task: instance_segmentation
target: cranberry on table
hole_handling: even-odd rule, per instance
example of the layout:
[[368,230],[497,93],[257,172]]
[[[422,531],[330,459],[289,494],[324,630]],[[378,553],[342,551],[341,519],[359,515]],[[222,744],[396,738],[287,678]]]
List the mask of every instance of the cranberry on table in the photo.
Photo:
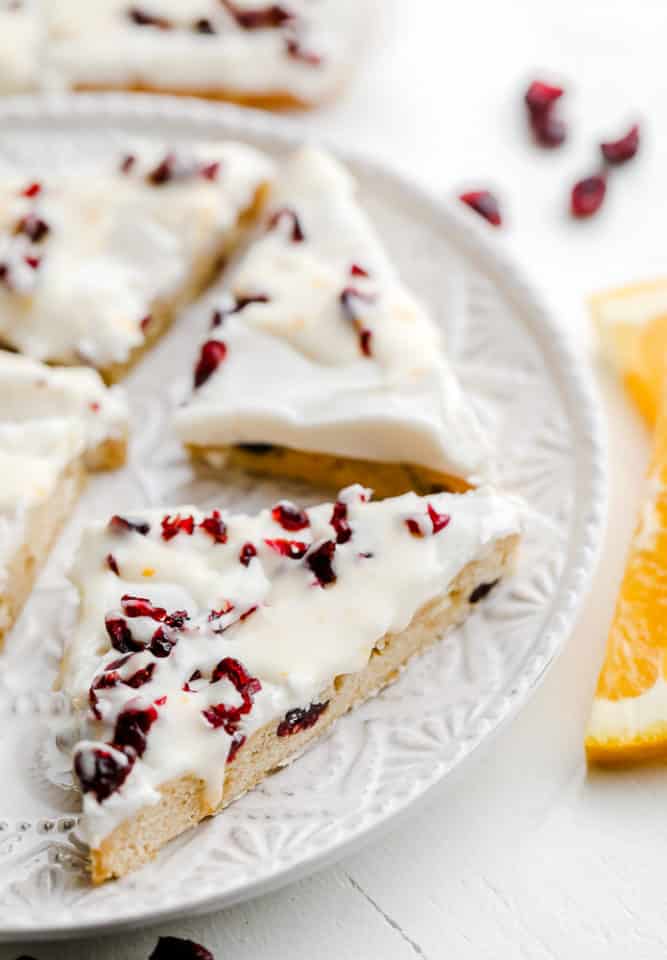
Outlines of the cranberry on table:
[[595,214],[603,204],[606,193],[606,177],[602,174],[596,174],[580,180],[574,186],[571,193],[570,208],[573,216],[580,219],[586,218]]
[[485,190],[479,190],[477,191],[470,191],[459,195],[460,200],[484,218],[492,225],[496,227],[502,225],[502,219],[499,204],[497,198],[491,191]]
[[605,160],[608,164],[615,165],[619,165],[624,163],[633,158],[636,154],[639,148],[640,139],[639,130],[639,126],[635,123],[624,136],[615,141],[600,143],[600,149]]
[[156,946],[150,956],[148,960],[215,960],[213,954],[203,946],[193,941],[174,937],[160,937]]

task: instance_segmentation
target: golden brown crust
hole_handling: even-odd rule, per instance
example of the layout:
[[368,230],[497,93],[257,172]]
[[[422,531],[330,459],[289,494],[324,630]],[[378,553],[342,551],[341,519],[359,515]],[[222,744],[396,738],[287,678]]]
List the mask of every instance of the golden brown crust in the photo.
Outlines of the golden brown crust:
[[407,662],[440,640],[442,634],[464,620],[471,609],[471,596],[477,586],[493,584],[511,568],[518,541],[518,536],[511,536],[490,546],[484,556],[463,569],[446,594],[427,604],[401,633],[387,636],[376,646],[366,668],[358,673],[339,676],[317,699],[321,702],[328,701],[328,707],[312,728],[284,737],[277,737],[277,720],[267,724],[252,735],[227,768],[222,801],[215,809],[207,804],[203,782],[190,774],[161,786],[162,801],[146,807],[120,825],[91,852],[91,870],[93,882],[99,884],[110,878],[122,876],[154,857],[164,844],[204,818],[220,810],[256,785],[270,773],[294,759],[312,741],[320,737],[339,717],[395,680]]
[[463,479],[414,464],[368,461],[290,449],[286,447],[272,446],[262,449],[262,445],[230,446],[209,446],[189,445],[188,449],[194,461],[216,469],[239,468],[247,472],[266,476],[302,480],[320,488],[337,491],[356,482],[373,489],[378,499],[395,496],[411,491],[424,495],[440,491],[464,492],[472,487]]

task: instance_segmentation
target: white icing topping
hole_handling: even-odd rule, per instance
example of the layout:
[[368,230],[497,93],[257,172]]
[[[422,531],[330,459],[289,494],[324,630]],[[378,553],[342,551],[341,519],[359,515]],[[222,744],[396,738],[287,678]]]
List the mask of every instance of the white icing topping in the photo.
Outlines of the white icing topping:
[[[371,460],[416,463],[476,482],[489,476],[490,448],[445,356],[441,333],[429,314],[401,282],[369,220],[358,203],[355,184],[345,170],[330,157],[314,149],[302,149],[289,160],[274,182],[262,230],[226,281],[216,301],[224,319],[209,335],[227,345],[226,359],[194,393],[176,418],[177,429],[184,442],[205,445],[267,442],[297,449]],[[248,297],[264,298],[264,302],[242,303]]]
[[130,86],[134,84],[185,91],[259,95],[286,94],[306,103],[317,102],[335,93],[353,67],[367,29],[367,0],[289,0],[278,5],[266,0],[236,0],[235,4],[212,0],[94,0],[60,0],[56,3],[25,1],[20,9],[12,10],[10,2],[0,6],[0,86],[4,89],[40,88],[50,90],[82,85]]
[[89,369],[52,369],[23,356],[0,351],[0,589],[4,580],[4,569],[23,539],[26,513],[31,507],[48,500],[66,466],[87,451],[92,451],[108,438],[123,438],[127,428],[127,409],[124,394],[119,388],[107,389],[96,372]]
[[[426,602],[443,595],[458,572],[497,539],[519,531],[519,504],[486,488],[460,496],[441,494],[422,499],[413,494],[377,502],[367,502],[368,492],[356,485],[339,494],[338,523],[332,526],[334,507],[330,503],[311,508],[288,531],[270,510],[251,516],[210,513],[204,530],[204,513],[189,506],[165,514],[153,512],[127,518],[132,525],[148,524],[139,531],[118,520],[85,533],[72,575],[81,595],[80,620],[65,656],[63,687],[81,706],[85,747],[76,767],[84,781],[95,771],[91,749],[106,750],[105,743],[123,741],[121,713],[128,706],[152,713],[153,722],[135,764],[121,788],[100,800],[89,783],[84,799],[86,837],[93,845],[141,805],[158,800],[158,785],[191,772],[205,780],[212,808],[220,801],[225,762],[233,742],[296,708],[308,709],[339,674],[363,670],[374,647],[387,632],[402,631]],[[232,658],[248,673],[244,683],[232,683],[224,664],[216,681],[214,671],[224,658]],[[221,714],[218,727],[203,713],[218,704],[239,708],[246,703],[242,712]],[[139,650],[112,668],[123,682],[98,681],[129,646]],[[164,614],[186,611],[188,620],[169,627]],[[168,653],[154,646],[156,629],[173,645]],[[93,703],[98,719],[87,709],[89,685],[95,680]],[[156,613],[133,598],[146,598]],[[424,535],[413,535],[417,523]]]
[[122,157],[110,157],[108,172],[86,170],[34,184],[14,176],[0,181],[0,336],[10,345],[38,359],[74,361],[82,358],[100,367],[127,360],[131,349],[143,344],[148,316],[155,301],[175,298],[187,284],[198,263],[216,254],[272,168],[269,161],[251,148],[235,143],[198,145],[178,153],[166,182],[153,183],[150,178],[170,151],[165,146],[141,143],[128,146],[128,155],[135,159],[126,172],[121,172]]

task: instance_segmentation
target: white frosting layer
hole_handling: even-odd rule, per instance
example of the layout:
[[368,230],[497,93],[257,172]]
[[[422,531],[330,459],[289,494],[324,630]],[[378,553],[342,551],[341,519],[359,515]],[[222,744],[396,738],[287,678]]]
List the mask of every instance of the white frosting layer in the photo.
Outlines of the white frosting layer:
[[127,86],[140,85],[176,90],[247,95],[289,95],[305,103],[315,103],[335,93],[351,70],[368,28],[368,0],[287,0],[279,5],[263,0],[235,0],[234,4],[215,0],[96,0],[25,1],[19,8],[7,1],[0,8],[0,84],[3,89],[40,88],[50,90],[83,85]]
[[143,344],[152,303],[177,296],[187,284],[198,261],[216,253],[244,210],[249,207],[260,184],[270,175],[271,162],[251,148],[235,143],[199,145],[175,156],[167,177],[160,180],[160,164],[171,153],[165,146],[143,143],[129,145],[128,156],[135,158],[125,173],[121,169],[122,156],[110,158],[110,171],[86,171],[33,184],[17,177],[0,181],[0,338],[20,351],[40,359],[88,362],[100,367],[127,360],[131,350]]
[[[182,441],[202,445],[270,443],[296,449],[378,461],[411,462],[462,477],[474,484],[488,477],[491,450],[446,358],[441,332],[422,305],[404,288],[374,229],[358,203],[355,183],[342,167],[321,151],[306,148],[291,157],[273,185],[263,229],[227,279],[217,299],[223,322],[208,335],[228,348],[224,361],[194,392],[175,420]],[[246,297],[264,297],[266,302],[252,302],[231,313]]]
[[[84,746],[76,764],[80,776],[94,778],[96,749],[108,753],[107,743],[122,741],[118,717],[127,707],[153,711],[153,719],[139,758],[124,783],[101,800],[90,782],[84,798],[85,834],[95,845],[116,825],[144,804],[157,801],[159,784],[192,772],[206,781],[212,808],[220,801],[226,759],[233,742],[295,708],[308,708],[338,675],[363,670],[375,645],[387,632],[402,631],[424,604],[446,592],[453,578],[488,545],[519,530],[518,503],[486,488],[460,496],[441,494],[422,499],[413,494],[377,502],[366,502],[369,492],[356,485],[341,493],[336,511],[344,520],[332,526],[334,507],[330,504],[310,508],[299,522],[300,529],[287,530],[270,510],[251,516],[208,513],[209,530],[203,529],[204,513],[192,507],[182,507],[166,516],[155,512],[127,518],[139,531],[118,520],[85,534],[72,576],[81,594],[80,621],[66,653],[63,688],[82,703]],[[202,712],[219,703],[239,707],[243,696],[228,678],[215,681],[213,670],[225,658],[234,658],[254,681],[248,695],[248,709],[230,725],[215,727]],[[163,609],[152,615],[138,615],[127,595],[142,598]],[[168,655],[157,656],[152,643],[157,629],[174,645]],[[116,667],[115,683],[98,680],[129,647],[138,650]],[[165,614],[185,611],[190,619],[172,628],[165,623]],[[90,681],[97,687],[91,700],[98,718],[87,708]],[[284,555],[285,539],[291,541],[295,559]],[[330,550],[330,565],[315,560]],[[114,648],[109,643],[114,630],[121,632]]]
[[126,434],[128,413],[124,393],[118,388],[107,390],[96,372],[89,369],[53,369],[25,357],[0,350],[0,589],[3,585],[6,565],[24,539],[26,515],[30,508],[49,499],[64,469],[87,450],[94,450],[107,438],[121,438]]

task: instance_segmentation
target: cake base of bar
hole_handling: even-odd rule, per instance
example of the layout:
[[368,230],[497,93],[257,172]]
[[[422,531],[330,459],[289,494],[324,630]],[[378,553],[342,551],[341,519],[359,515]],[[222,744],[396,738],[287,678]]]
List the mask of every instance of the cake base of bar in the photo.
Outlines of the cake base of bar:
[[255,732],[227,767],[222,801],[216,808],[207,804],[204,782],[191,775],[168,782],[161,787],[162,798],[158,803],[145,807],[110,833],[91,853],[92,881],[98,884],[115,877],[121,877],[153,858],[164,844],[208,816],[217,812],[254,787],[269,774],[297,757],[309,743],[317,739],[341,716],[398,678],[401,670],[411,658],[423,652],[440,640],[444,632],[458,625],[466,618],[474,604],[489,592],[499,579],[511,570],[518,541],[518,536],[510,536],[489,546],[485,553],[461,571],[446,593],[427,604],[401,633],[386,635],[373,651],[367,667],[358,673],[338,676],[328,689],[322,691],[316,702],[329,704],[312,728],[283,737],[277,737],[278,718]]
[[117,469],[125,463],[127,441],[125,437],[113,437],[108,439],[67,466],[62,475],[52,496],[29,511],[25,521],[25,539],[7,566],[5,586],[0,590],[0,645],[19,616],[37,577],[54,543],[72,511],[84,486],[88,471]]
[[316,101],[307,101],[285,91],[263,92],[243,92],[231,89],[194,89],[172,88],[167,85],[158,87],[149,84],[136,83],[125,85],[77,84],[75,88],[76,92],[98,93],[103,92],[126,92],[179,97],[190,97],[215,101],[233,103],[241,106],[277,112],[310,110],[335,99],[336,93],[330,94]]
[[208,255],[201,257],[193,269],[189,280],[174,297],[154,301],[150,308],[150,320],[145,331],[144,341],[138,346],[132,349],[127,360],[101,368],[99,372],[108,385],[115,384],[124,378],[145,353],[149,350],[168,332],[178,313],[191,303],[208,288],[218,275],[228,257],[236,250],[247,230],[256,220],[263,206],[269,187],[263,186],[257,190],[252,203],[241,215],[234,229],[225,232],[225,236]]
[[357,482],[374,490],[376,500],[400,495],[410,491],[423,495],[438,492],[464,492],[472,488],[464,479],[413,464],[368,461],[290,449],[286,447],[261,444],[250,444],[222,447],[189,445],[188,449],[194,461],[218,470],[230,467],[265,476],[305,481],[319,488],[337,491]]

